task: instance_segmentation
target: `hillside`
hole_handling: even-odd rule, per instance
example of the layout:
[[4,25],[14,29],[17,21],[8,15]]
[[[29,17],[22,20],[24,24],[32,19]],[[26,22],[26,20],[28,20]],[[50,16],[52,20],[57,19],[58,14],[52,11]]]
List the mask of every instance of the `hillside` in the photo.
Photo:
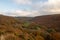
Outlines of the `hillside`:
[[49,28],[55,28],[57,32],[58,30],[60,33],[60,14],[54,14],[56,15],[51,15],[39,16],[32,19],[33,22],[43,26],[45,26]]
[[[59,31],[56,31],[56,29],[55,28],[49,28],[44,25],[42,26],[42,25],[35,23],[37,21],[38,22],[37,20],[36,21],[34,20],[34,22],[31,23],[31,22],[29,22],[27,21],[25,22],[25,21],[21,21],[20,19],[17,19],[16,17],[4,16],[4,15],[0,15],[0,40],[60,40],[60,32]],[[39,19],[40,17],[37,17]],[[35,19],[35,18],[34,18]],[[39,22],[40,23],[40,22]]]
[[22,21],[29,21],[33,19],[35,17],[15,17],[18,19]]

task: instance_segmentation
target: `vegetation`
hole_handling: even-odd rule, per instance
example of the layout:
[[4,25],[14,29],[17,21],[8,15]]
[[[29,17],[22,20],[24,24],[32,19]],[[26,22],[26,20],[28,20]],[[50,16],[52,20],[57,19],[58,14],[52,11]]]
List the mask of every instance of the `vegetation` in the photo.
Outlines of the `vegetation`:
[[[1,16],[0,19],[0,39],[4,38],[2,39],[7,40],[60,40],[60,32],[55,31],[55,29],[53,28],[49,28],[45,26],[42,26],[36,23],[24,22],[21,21],[20,23],[20,20],[13,18],[14,17]],[[7,21],[7,19],[8,19],[8,20]]]

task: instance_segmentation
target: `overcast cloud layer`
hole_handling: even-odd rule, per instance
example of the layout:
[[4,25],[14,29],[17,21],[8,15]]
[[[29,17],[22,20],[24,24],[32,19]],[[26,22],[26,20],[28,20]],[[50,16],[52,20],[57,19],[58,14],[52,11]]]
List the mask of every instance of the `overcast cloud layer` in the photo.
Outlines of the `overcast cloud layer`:
[[[11,9],[6,11],[6,10],[0,13],[1,14],[12,16],[22,16],[33,17],[43,15],[56,14],[60,14],[60,0],[12,0],[10,1],[18,5],[20,5],[29,6],[27,7],[23,10],[19,9]],[[28,9],[28,7],[29,7],[29,8]]]

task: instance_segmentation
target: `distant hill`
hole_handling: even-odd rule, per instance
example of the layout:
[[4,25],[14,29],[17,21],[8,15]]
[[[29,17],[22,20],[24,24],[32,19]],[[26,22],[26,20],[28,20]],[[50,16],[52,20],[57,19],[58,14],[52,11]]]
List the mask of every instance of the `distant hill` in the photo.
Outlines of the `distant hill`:
[[51,28],[51,27],[57,29],[55,30],[60,31],[60,14],[56,14],[54,15],[48,15],[42,16],[38,16],[32,19],[32,23],[33,22],[37,24],[45,26]]
[[24,21],[30,21],[35,17],[15,17],[18,19]]

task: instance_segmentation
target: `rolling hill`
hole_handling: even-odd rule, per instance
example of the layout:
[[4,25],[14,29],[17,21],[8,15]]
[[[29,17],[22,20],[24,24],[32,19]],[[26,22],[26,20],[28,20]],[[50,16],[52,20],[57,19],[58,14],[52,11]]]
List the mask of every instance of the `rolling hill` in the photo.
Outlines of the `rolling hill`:
[[60,33],[60,14],[54,14],[56,15],[51,15],[39,16],[32,19],[32,23],[33,22],[40,25],[45,26],[49,28],[55,28],[57,32],[58,30]]
[[[32,19],[29,18],[27,19],[30,19],[30,21],[28,20],[24,20],[25,19],[27,18],[23,18],[21,20],[19,16],[19,18],[8,16],[0,15],[0,40],[60,40],[60,29],[59,25],[60,21],[60,15],[54,15],[42,16],[36,17]],[[24,21],[22,21],[23,19]],[[52,25],[53,23],[53,27]],[[57,28],[57,29],[56,30],[56,28]]]
[[25,21],[30,21],[35,17],[14,17],[17,18],[18,20]]

